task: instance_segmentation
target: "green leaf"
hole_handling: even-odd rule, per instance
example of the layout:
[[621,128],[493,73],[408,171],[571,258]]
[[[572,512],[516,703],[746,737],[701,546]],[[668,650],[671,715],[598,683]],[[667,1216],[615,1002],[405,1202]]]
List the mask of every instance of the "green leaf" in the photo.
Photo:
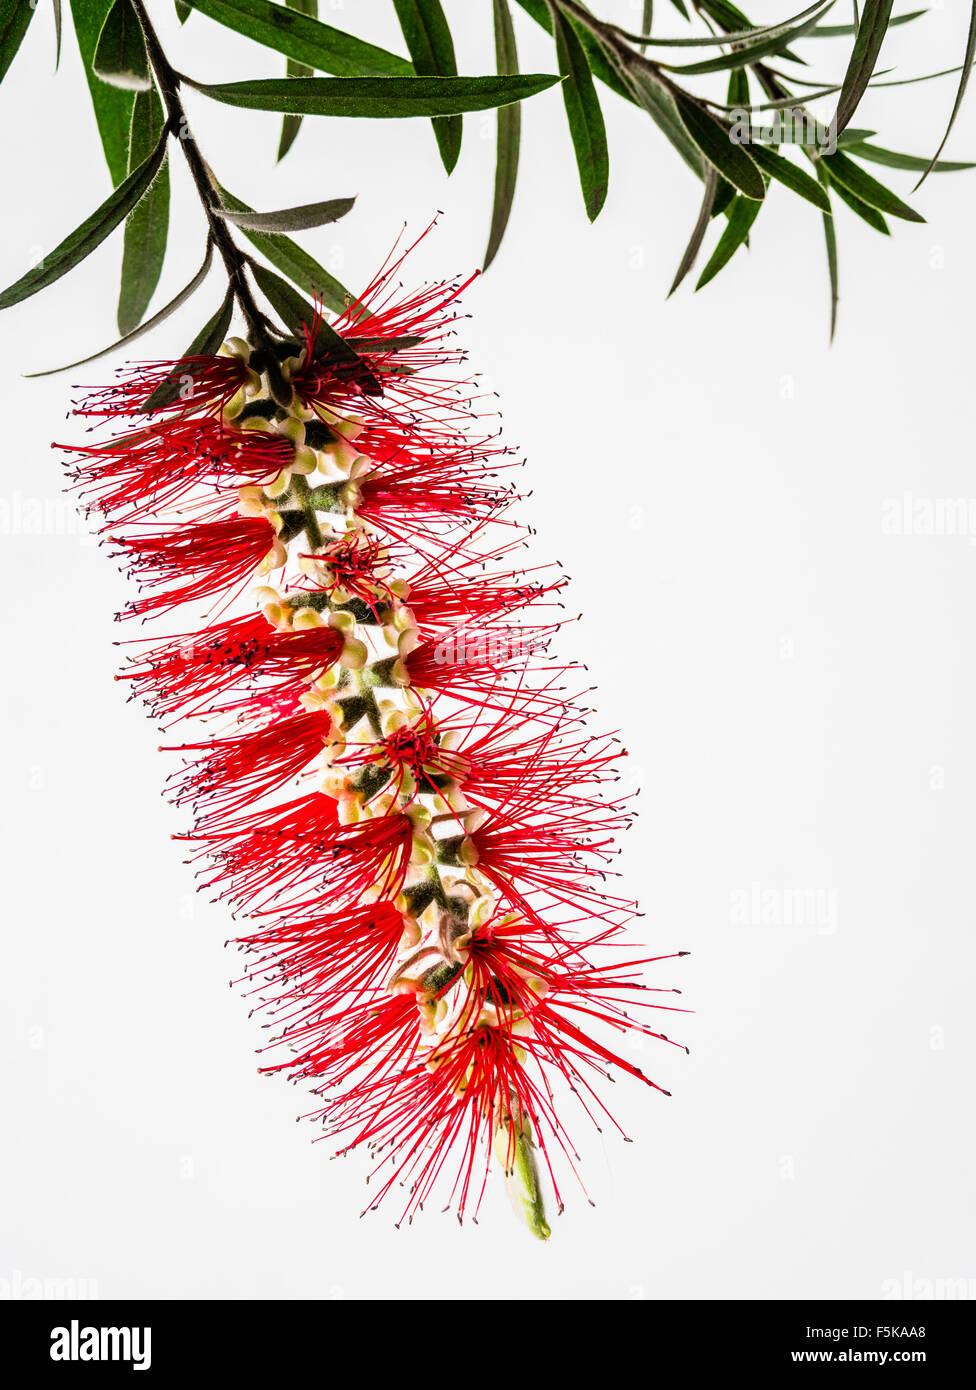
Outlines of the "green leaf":
[[904,220],[921,223],[925,221],[924,217],[906,204],[857,165],[845,154],[839,151],[822,159],[833,183],[846,189],[859,199],[873,208]]
[[[696,0],[696,7],[705,16],[714,20],[716,24],[728,34],[728,42],[738,42],[739,36],[747,33],[753,27],[750,21],[740,9],[725,0]],[[802,63],[803,61],[785,45],[776,50],[778,56]]]
[[749,145],[750,154],[763,172],[811,203],[824,213],[830,213],[830,203],[829,198],[819,183],[784,157],[763,145]]
[[[326,307],[337,313],[343,313],[350,304],[356,303],[355,297],[333,276],[302,248],[283,235],[256,232],[241,227],[245,237],[279,270],[307,293],[320,299]],[[254,211],[222,187],[218,187],[224,209],[246,214]]]
[[883,215],[876,209],[856,196],[840,183],[830,181],[830,185],[839,198],[862,220],[875,231],[882,235],[889,236],[890,232],[888,225]]
[[915,189],[919,187],[929,174],[935,170],[940,156],[947,142],[965,98],[971,71],[976,53],[976,0],[974,0],[971,10],[965,55],[955,99],[946,128],[940,143],[917,183]]
[[[816,10],[826,12],[834,0],[816,0],[815,4],[793,17],[773,23],[760,26],[743,28],[735,27],[731,31],[736,44],[778,34],[782,43],[787,31]],[[728,32],[715,33],[704,36],[669,38],[653,38],[646,29],[641,36],[627,35],[633,42],[640,42],[641,48],[656,47],[690,48],[712,46],[725,46],[734,41]]]
[[0,0],[0,81],[5,76],[20,46],[35,11],[36,6],[21,0]]
[[[125,336],[141,322],[158,283],[164,262],[168,232],[170,188],[167,161],[165,155],[156,178],[126,219],[119,304],[117,320],[120,333]],[[162,105],[155,90],[138,93],[133,106],[128,167],[132,173],[149,157],[162,136],[166,120]]]
[[743,147],[731,141],[729,130],[684,93],[675,91],[672,95],[680,117],[691,138],[708,160],[729,182],[748,198],[761,201],[765,195],[765,185],[757,165]]
[[208,244],[206,255],[202,267],[187,286],[167,304],[154,315],[112,344],[90,355],[60,367],[24,374],[28,378],[44,377],[86,365],[104,356],[128,345],[153,329],[167,319],[193,295],[207,277],[212,261],[212,245]]
[[732,205],[726,226],[696,285],[696,292],[705,286],[721,271],[741,245],[747,241],[751,229],[761,207],[761,203],[748,197],[738,196]]
[[[810,32],[809,37],[826,38],[852,36],[856,33],[855,25],[831,25],[819,26]],[[891,18],[888,23],[888,28],[906,24],[928,13],[928,9],[922,9]]]
[[147,90],[151,85],[145,43],[138,18],[129,0],[115,0],[106,17],[97,41],[92,64],[95,74],[109,85],[132,91]]
[[242,212],[226,208],[216,208],[217,212],[227,220],[244,230],[272,233],[278,233],[308,229],[333,223],[347,215],[354,205],[356,198],[340,198],[267,213],[255,212]]
[[88,256],[124,219],[150,186],[158,171],[165,153],[165,136],[152,153],[110,196],[96,211],[39,264],[0,294],[0,309],[4,309],[29,297],[57,280]]
[[423,117],[489,109],[527,98],[555,85],[559,79],[546,73],[517,76],[458,78],[415,77],[395,78],[343,78],[265,79],[216,85],[192,84],[198,91],[215,100],[247,109],[348,118],[400,118]]
[[[55,25],[56,45],[56,53],[55,70],[57,71],[59,67],[61,54],[63,21],[61,0],[53,0],[54,21]],[[0,72],[0,79],[2,79],[2,72]]]
[[381,394],[381,388],[378,381],[357,353],[292,286],[264,266],[252,263],[251,268],[255,281],[288,330],[300,340],[304,339],[306,329],[311,330],[318,322],[314,347],[317,356],[330,358],[338,364],[357,367],[361,373],[360,384],[368,394]]
[[698,217],[689,241],[670,288],[668,297],[674,294],[694,264],[697,257],[706,232],[711,220],[718,182],[718,173],[710,164],[706,172],[704,194]]
[[[517,102],[498,109],[497,117],[497,147],[492,218],[483,268],[487,269],[497,253],[507,226],[514,198],[520,150],[521,122],[521,109]],[[497,72],[503,75],[518,74],[518,59],[515,35],[507,0],[493,0],[493,14]]]
[[185,24],[192,11],[190,5],[184,0],[175,0],[175,8],[180,24]]
[[939,160],[932,164],[929,158],[910,155],[888,150],[863,140],[846,147],[849,153],[863,159],[888,167],[901,170],[919,172],[928,170],[931,166],[932,172],[959,172],[976,168],[976,164],[969,162],[943,161]]
[[782,49],[785,44],[809,32],[815,26],[817,19],[830,7],[821,3],[811,9],[805,12],[806,17],[789,28],[767,31],[759,38],[739,44],[738,35],[735,49],[730,53],[695,63],[674,67],[667,65],[671,71],[685,75],[702,75],[746,66]]
[[316,20],[294,9],[285,9],[266,0],[187,0],[191,7],[229,28],[263,45],[320,71],[348,77],[369,76],[383,77],[408,76],[414,71],[409,61]]
[[686,164],[699,178],[703,178],[707,164],[680,118],[674,101],[669,91],[652,74],[635,71],[629,74],[630,97],[648,114]]
[[[298,133],[302,123],[302,117],[286,114],[283,118],[281,134],[277,156],[279,162],[287,155]],[[318,18],[318,7],[317,0],[285,0],[286,5],[291,9],[314,20]],[[314,69],[292,58],[286,58],[286,76],[291,77],[307,77],[313,75]]]
[[552,15],[559,71],[563,78],[562,91],[571,137],[573,142],[586,213],[591,223],[598,215],[606,199],[609,174],[609,159],[604,121],[587,56],[575,31],[558,8],[553,6]]
[[103,150],[114,187],[118,186],[126,176],[127,168],[129,132],[134,94],[104,83],[93,73],[92,64],[96,42],[113,0],[71,0],[72,15]]
[[848,125],[868,85],[873,74],[890,19],[894,0],[865,0],[854,46],[843,83],[833,124],[838,133]]
[[728,107],[732,109],[748,107],[750,98],[750,93],[748,73],[743,69],[733,69],[729,76],[727,95]]
[[[392,0],[415,71],[420,76],[457,77],[457,67],[454,47],[448,23],[439,0]],[[445,169],[449,175],[456,165],[460,151],[462,136],[462,121],[460,116],[435,118],[432,125]]]
[[[830,342],[835,337],[839,297],[838,264],[836,230],[833,215],[824,214],[822,218],[825,240],[830,291]],[[817,169],[818,178],[826,191],[828,184],[828,177],[819,163]]]
[[837,138],[837,145],[843,148],[847,148],[852,145],[861,143],[873,137],[877,132],[865,129],[860,129],[848,126]]
[[[651,34],[653,23],[653,0],[643,0],[642,12],[641,29],[642,34],[648,36]],[[642,53],[646,51],[647,44],[642,42],[639,49]]]
[[233,290],[229,288],[218,310],[189,345],[180,361],[176,362],[168,379],[153,392],[141,408],[144,412],[151,413],[170,404],[179,397],[185,376],[193,377],[197,365],[186,359],[214,356],[227,336],[232,317],[234,302]]

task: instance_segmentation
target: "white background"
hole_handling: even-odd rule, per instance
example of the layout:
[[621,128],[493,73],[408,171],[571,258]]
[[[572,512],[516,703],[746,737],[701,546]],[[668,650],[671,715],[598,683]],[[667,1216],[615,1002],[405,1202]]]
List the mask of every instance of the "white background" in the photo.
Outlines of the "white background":
[[[559,557],[573,576],[572,600],[586,615],[562,645],[594,672],[605,725],[623,730],[644,790],[621,864],[655,950],[694,953],[659,970],[696,1012],[670,1031],[692,1045],[690,1058],[659,1043],[639,1059],[675,1095],[669,1100],[622,1079],[611,1099],[634,1144],[587,1134],[582,1117],[571,1116],[595,1210],[574,1192],[546,1247],[517,1227],[494,1180],[477,1229],[433,1210],[398,1233],[392,1208],[361,1220],[365,1158],[334,1162],[295,1119],[304,1097],[256,1073],[257,1028],[233,990],[228,916],[199,897],[171,835],[183,822],[159,795],[167,767],[156,732],[113,682],[123,581],[60,496],[59,462],[48,441],[78,436],[65,417],[71,386],[107,379],[113,360],[72,376],[25,382],[19,374],[79,356],[113,339],[119,237],[55,287],[3,316],[4,821],[0,1291],[34,1278],[92,1280],[103,1297],[875,1297],[925,1280],[976,1279],[972,1206],[976,531],[972,451],[973,175],[935,177],[915,196],[927,225],[896,224],[885,242],[840,208],[842,298],[838,342],[828,349],[826,272],[819,214],[774,186],[752,244],[706,292],[664,297],[697,210],[699,187],[646,120],[607,95],[613,181],[603,217],[586,225],[558,91],[526,107],[521,182],[510,233],[493,270],[468,293],[470,357],[501,396],[507,433],[528,454],[538,561]],[[220,108],[188,95],[194,130],[220,178],[255,207],[276,207],[356,192],[357,209],[342,225],[306,235],[307,246],[354,289],[370,277],[405,221],[417,232],[438,207],[445,216],[414,257],[415,280],[477,266],[489,222],[494,117],[468,117],[460,168],[446,180],[426,122],[306,122],[291,156],[275,170],[278,118]],[[51,14],[44,11],[0,93],[5,145],[1,280],[14,281],[109,191],[72,33],[55,78]],[[167,0],[150,5],[174,60],[205,80],[278,74],[284,62],[195,14],[181,33]],[[954,79],[871,94],[856,118],[896,148],[929,153],[951,104]],[[884,61],[908,76],[959,62],[968,6],[954,4],[891,36]],[[886,535],[885,502],[903,497],[969,500],[969,535]],[[202,219],[177,169],[169,263],[158,304],[187,281],[201,258]],[[488,67],[490,5],[451,3],[463,72]],[[400,48],[390,5],[321,2],[323,19]],[[146,341],[145,355],[175,356],[218,303],[216,274],[198,300]],[[825,910],[807,925],[735,920],[755,884],[775,917],[798,889]],[[553,69],[545,35],[516,12],[524,69]],[[976,108],[969,107],[948,152],[976,156]],[[824,43],[821,71],[839,76],[847,48]],[[634,22],[639,5],[604,0],[596,8]],[[876,170],[908,197],[910,176]],[[679,34],[682,22],[661,4],[662,27]],[[784,7],[754,4],[757,22]]]

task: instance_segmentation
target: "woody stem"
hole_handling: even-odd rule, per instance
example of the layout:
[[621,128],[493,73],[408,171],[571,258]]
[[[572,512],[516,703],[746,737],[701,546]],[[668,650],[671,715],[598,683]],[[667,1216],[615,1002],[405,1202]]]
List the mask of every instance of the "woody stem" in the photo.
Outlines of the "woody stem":
[[190,131],[186,113],[179,94],[181,77],[168,60],[149,17],[143,0],[130,0],[142,30],[148,58],[166,112],[169,131],[178,139],[208,223],[209,239],[217,249],[225,266],[231,290],[247,324],[251,340],[266,351],[270,362],[269,382],[276,400],[285,405],[291,393],[277,371],[274,343],[270,335],[266,318],[257,306],[245,274],[247,258],[234,241],[226,223],[215,207],[216,187],[212,176]]

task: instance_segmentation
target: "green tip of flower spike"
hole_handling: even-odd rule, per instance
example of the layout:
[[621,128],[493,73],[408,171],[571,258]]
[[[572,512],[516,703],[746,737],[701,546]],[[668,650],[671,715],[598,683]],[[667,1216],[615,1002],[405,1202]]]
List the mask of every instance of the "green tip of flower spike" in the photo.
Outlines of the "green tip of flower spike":
[[504,1169],[506,1189],[515,1212],[537,1239],[545,1241],[550,1238],[551,1230],[547,1220],[530,1124],[524,1117],[520,1125],[512,1121],[499,1125],[494,1136],[495,1157]]

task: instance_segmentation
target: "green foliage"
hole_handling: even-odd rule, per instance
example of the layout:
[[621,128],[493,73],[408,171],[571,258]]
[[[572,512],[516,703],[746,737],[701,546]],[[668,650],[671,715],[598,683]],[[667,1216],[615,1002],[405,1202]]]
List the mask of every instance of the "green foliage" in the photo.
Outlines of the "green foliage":
[[[485,268],[496,258],[513,211],[522,136],[521,102],[559,85],[586,216],[595,220],[607,200],[610,154],[598,83],[649,119],[703,187],[698,212],[669,292],[683,284],[717,224],[717,239],[695,286],[702,289],[747,244],[773,184],[819,211],[826,243],[833,334],[838,304],[838,249],[832,209],[838,200],[878,234],[889,234],[888,217],[918,223],[924,217],[863,166],[874,165],[921,175],[965,171],[974,164],[940,157],[960,111],[976,55],[976,0],[972,4],[966,49],[953,101],[939,148],[932,157],[892,150],[850,122],[873,86],[912,85],[942,74],[890,78],[879,66],[887,31],[922,19],[923,9],[893,15],[893,0],[867,0],[855,9],[855,24],[822,22],[837,0],[817,0],[798,13],[758,26],[729,0],[671,0],[687,31],[657,35],[660,8],[645,0],[636,34],[577,0],[518,0],[519,7],[553,39],[553,73],[520,73],[510,0],[481,0],[494,32],[493,72],[460,76],[449,21],[441,0],[391,0],[408,56],[401,56],[320,20],[317,0],[174,0],[181,25],[194,11],[285,60],[285,75],[209,84],[173,68],[157,38],[146,0],[71,0],[71,12],[99,134],[115,191],[87,220],[0,296],[0,309],[29,297],[77,265],[119,225],[125,223],[118,313],[119,347],[169,315],[200,287],[218,251],[233,292],[195,341],[200,352],[238,304],[253,335],[294,334],[314,322],[324,351],[341,352],[317,306],[339,314],[358,307],[347,289],[288,234],[323,226],[351,213],[354,198],[330,196],[279,211],[255,211],[220,186],[189,135],[180,93],[185,84],[219,104],[282,116],[278,159],[289,153],[305,117],[431,120],[443,166],[450,174],[461,156],[463,112],[497,110],[497,149]],[[190,284],[144,325],[143,320],[163,272],[169,225],[169,174],[165,148],[172,137],[181,148],[206,212],[208,233],[204,265]],[[0,0],[0,80],[9,71],[37,5]],[[843,80],[815,80],[806,44],[844,37],[851,42]],[[253,301],[245,269],[284,327],[279,329]],[[57,57],[61,53],[61,4],[52,0]],[[710,85],[718,76],[728,77],[724,102]],[[264,258],[264,265],[241,247],[239,236]],[[837,96],[833,118],[819,103]],[[689,61],[669,61],[684,48]]]

